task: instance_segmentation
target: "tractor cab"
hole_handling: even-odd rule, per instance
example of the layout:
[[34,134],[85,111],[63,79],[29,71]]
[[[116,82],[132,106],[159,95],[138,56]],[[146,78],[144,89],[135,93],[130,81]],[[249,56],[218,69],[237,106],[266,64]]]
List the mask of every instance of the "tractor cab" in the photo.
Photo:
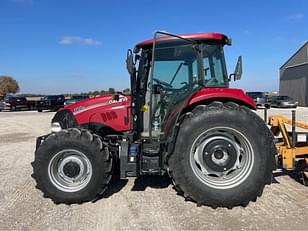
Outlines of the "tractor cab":
[[132,100],[133,124],[134,128],[139,132],[142,137],[167,139],[172,138],[176,122],[181,112],[193,95],[201,89],[206,88],[228,88],[228,86],[233,74],[234,80],[240,79],[242,71],[241,60],[240,56],[235,72],[228,77],[225,60],[223,47],[226,45],[231,45],[231,40],[225,35],[216,33],[206,34],[188,34],[178,36],[163,32],[157,32],[153,39],[144,41],[137,44],[133,51],[128,49],[127,58],[127,69],[131,77]]

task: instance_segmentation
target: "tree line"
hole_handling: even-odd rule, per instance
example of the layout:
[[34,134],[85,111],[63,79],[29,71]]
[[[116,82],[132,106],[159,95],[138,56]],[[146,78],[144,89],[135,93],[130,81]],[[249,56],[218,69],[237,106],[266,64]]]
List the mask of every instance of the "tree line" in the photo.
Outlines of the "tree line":
[[[82,95],[93,95],[91,96],[100,95],[113,94],[117,93],[116,92],[114,88],[110,88],[107,90],[100,90],[85,92],[79,93]],[[130,90],[131,89],[127,88],[122,91],[125,94],[130,94]]]
[[[0,96],[4,96],[8,94],[14,94],[18,92],[19,92],[20,88],[18,82],[13,78],[9,76],[0,76]],[[116,92],[117,91],[113,88],[109,88],[108,90],[99,90],[86,92],[70,94],[63,94],[67,96],[80,94],[83,95],[89,95],[94,96],[98,95],[115,94]],[[131,89],[127,88],[122,91],[125,94],[130,94],[130,90]],[[27,96],[33,96],[36,94],[27,94]]]

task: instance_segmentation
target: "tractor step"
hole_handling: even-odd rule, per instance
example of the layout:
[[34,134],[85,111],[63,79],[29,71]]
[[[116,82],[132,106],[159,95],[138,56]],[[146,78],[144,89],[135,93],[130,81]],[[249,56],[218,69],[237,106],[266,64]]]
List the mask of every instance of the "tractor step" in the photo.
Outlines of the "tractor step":
[[142,156],[141,159],[140,163],[141,165],[140,174],[143,175],[160,175],[161,173],[160,161],[160,157],[158,156]]
[[143,175],[161,175],[162,171],[161,164],[161,155],[160,142],[147,142],[145,141],[142,145],[142,153],[140,159],[140,174]]
[[119,158],[120,160],[120,178],[123,179],[127,177],[136,177],[137,175],[138,151],[138,146],[133,144],[130,145],[128,141],[121,141],[119,142],[120,146]]
[[138,143],[129,143],[129,141],[123,141],[119,142],[120,146],[120,151],[119,155],[120,163],[120,178],[132,177],[136,177],[140,175],[162,175],[161,153],[160,144],[159,142],[150,142],[146,140],[142,144]]

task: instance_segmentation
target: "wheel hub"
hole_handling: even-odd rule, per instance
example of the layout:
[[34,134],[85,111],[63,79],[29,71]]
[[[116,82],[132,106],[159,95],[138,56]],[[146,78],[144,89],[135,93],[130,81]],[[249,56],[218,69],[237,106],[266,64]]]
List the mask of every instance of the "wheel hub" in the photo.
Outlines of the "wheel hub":
[[218,137],[216,137],[217,139],[212,140],[205,145],[203,153],[203,160],[204,164],[208,166],[210,172],[211,171],[219,172],[223,172],[232,168],[235,164],[237,160],[237,147],[234,147],[234,144],[233,144],[224,138],[223,139]]
[[213,158],[215,158],[217,160],[224,158],[226,154],[228,155],[228,153],[224,152],[224,150],[218,149],[214,151],[213,156],[214,154]]
[[69,155],[59,160],[58,169],[58,173],[60,177],[64,180],[69,182],[81,180],[86,176],[88,169],[87,163],[84,158],[78,155]]
[[49,177],[51,182],[59,189],[66,192],[74,192],[83,189],[89,182],[92,176],[92,166],[90,161],[85,154],[77,150],[71,149],[66,149],[68,150],[63,150],[54,155],[49,164]]
[[73,178],[79,175],[80,171],[80,166],[76,163],[72,161],[68,162],[68,163],[64,165],[63,170],[64,174],[69,177],[72,178]]
[[236,130],[228,127],[215,127],[203,132],[195,140],[191,150],[191,165],[194,172],[201,181],[210,186],[216,188],[228,188],[236,186],[246,178],[248,173],[251,169],[253,161],[253,151],[250,143],[244,136],[243,134]]

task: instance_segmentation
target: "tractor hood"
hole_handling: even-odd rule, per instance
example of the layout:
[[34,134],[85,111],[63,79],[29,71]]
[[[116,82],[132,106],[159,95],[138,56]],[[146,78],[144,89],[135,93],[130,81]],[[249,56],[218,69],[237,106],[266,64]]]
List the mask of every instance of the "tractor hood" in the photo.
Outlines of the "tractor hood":
[[116,131],[125,131],[130,130],[130,96],[124,95],[120,95],[116,96],[112,95],[104,95],[106,96],[101,96],[82,100],[67,106],[61,110],[69,110],[74,116],[76,121],[79,125],[84,126],[88,124],[98,124],[109,127]]

